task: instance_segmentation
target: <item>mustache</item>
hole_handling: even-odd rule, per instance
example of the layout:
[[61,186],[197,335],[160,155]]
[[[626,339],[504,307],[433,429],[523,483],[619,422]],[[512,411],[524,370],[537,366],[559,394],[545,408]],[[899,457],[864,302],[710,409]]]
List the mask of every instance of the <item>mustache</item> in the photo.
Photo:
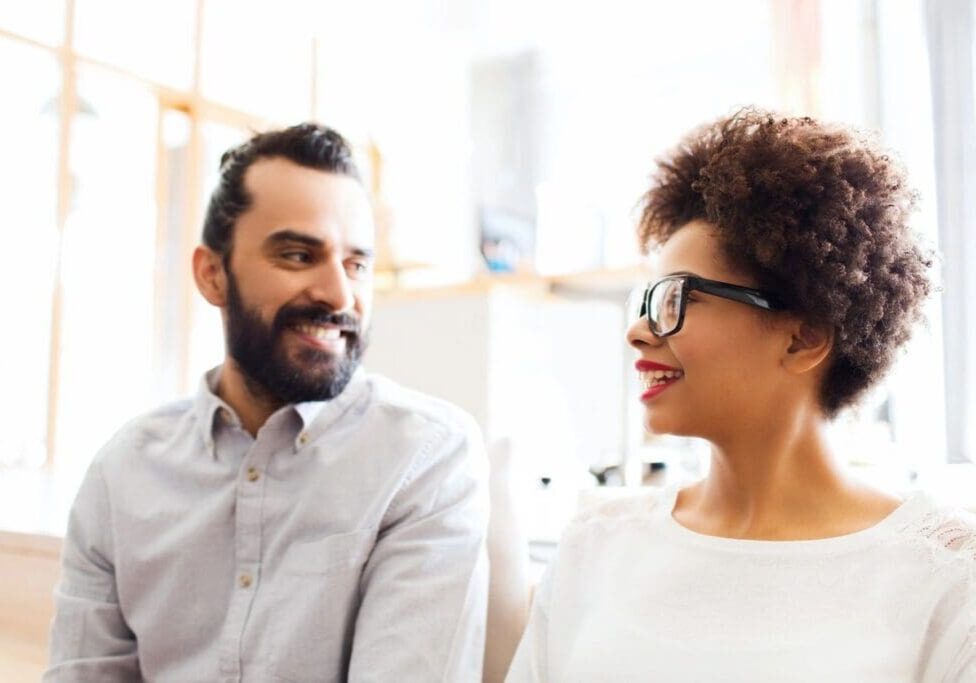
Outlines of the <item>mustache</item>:
[[356,335],[361,335],[361,323],[358,317],[348,313],[336,312],[329,307],[317,306],[288,306],[280,309],[275,318],[273,328],[276,332],[299,323],[318,325],[332,325],[344,332]]

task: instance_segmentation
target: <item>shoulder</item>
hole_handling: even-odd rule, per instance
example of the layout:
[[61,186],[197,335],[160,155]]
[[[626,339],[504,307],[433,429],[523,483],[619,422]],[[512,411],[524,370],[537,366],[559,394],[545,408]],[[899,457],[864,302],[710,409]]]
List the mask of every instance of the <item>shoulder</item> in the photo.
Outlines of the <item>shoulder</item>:
[[383,376],[369,374],[370,396],[366,417],[359,425],[369,433],[377,435],[386,449],[393,449],[397,457],[409,461],[405,484],[409,484],[422,478],[422,473],[438,468],[464,473],[471,478],[480,481],[487,478],[487,457],[483,436],[479,426],[470,414],[447,401],[405,387]]
[[648,514],[658,509],[663,500],[668,497],[670,492],[667,488],[653,487],[646,487],[636,492],[628,491],[604,500],[585,506],[573,519],[572,524],[582,526],[615,522],[628,519],[640,519],[647,518]]
[[422,428],[437,432],[466,435],[480,438],[480,431],[474,418],[468,413],[457,406],[447,401],[404,386],[382,375],[371,373],[367,376],[371,391],[370,409],[395,425],[400,424],[405,427]]
[[915,502],[916,512],[899,528],[899,535],[902,541],[917,547],[920,551],[924,560],[934,565],[934,569],[955,569],[962,572],[976,591],[976,515],[957,508],[939,505],[926,496],[920,494]]
[[145,454],[160,446],[184,435],[187,429],[194,423],[193,404],[191,400],[185,399],[164,405],[136,417],[123,424],[96,454],[92,465],[101,468],[112,468],[118,466],[120,460],[128,460],[136,454]]
[[922,563],[921,579],[912,586],[917,591],[927,583],[934,597],[927,635],[933,640],[932,655],[926,669],[926,680],[971,680],[976,670],[976,515],[956,508],[938,505],[923,497],[923,503],[913,519],[900,530],[902,540],[915,548],[915,560]]
[[671,489],[649,488],[635,492],[620,493],[608,500],[586,506],[571,520],[562,533],[550,571],[551,580],[559,586],[553,589],[567,596],[590,591],[604,580],[611,581],[619,571],[628,571],[653,552],[654,539],[660,538],[656,525],[664,511],[663,503],[672,493]]
[[610,499],[587,505],[573,518],[567,526],[563,535],[563,540],[572,542],[595,533],[598,537],[607,538],[616,531],[646,525],[659,517],[663,508],[663,502],[673,493],[668,489],[649,487],[634,493],[629,492],[616,495]]

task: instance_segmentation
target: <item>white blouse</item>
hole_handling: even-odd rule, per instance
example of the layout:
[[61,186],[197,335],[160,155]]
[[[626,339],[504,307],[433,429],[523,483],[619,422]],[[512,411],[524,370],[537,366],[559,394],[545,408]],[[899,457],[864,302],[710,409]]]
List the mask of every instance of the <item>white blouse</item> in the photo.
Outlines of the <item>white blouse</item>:
[[588,681],[749,682],[874,683],[976,681],[976,519],[967,513],[941,508],[925,495],[916,494],[874,527],[839,537],[805,541],[738,540],[698,534],[680,525],[672,517],[677,487],[606,503],[586,511],[566,528],[555,559],[539,586],[529,622],[508,675],[507,683]]

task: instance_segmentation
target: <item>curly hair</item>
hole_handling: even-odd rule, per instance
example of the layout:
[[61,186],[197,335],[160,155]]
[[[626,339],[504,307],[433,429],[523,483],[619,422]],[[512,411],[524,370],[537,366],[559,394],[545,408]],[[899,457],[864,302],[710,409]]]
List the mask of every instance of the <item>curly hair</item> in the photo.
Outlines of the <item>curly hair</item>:
[[873,139],[850,129],[805,118],[782,118],[750,107],[694,131],[658,163],[652,186],[645,195],[637,234],[643,252],[660,245],[689,221],[702,220],[714,226],[729,264],[757,278],[760,287],[779,294],[791,311],[810,323],[834,329],[834,345],[819,399],[828,418],[855,402],[891,365],[896,351],[909,337],[931,287],[927,272],[933,259],[918,246],[907,224],[917,196],[907,183],[904,168],[876,145]]
[[360,181],[361,177],[354,160],[351,146],[339,133],[328,127],[313,123],[303,123],[290,127],[258,134],[241,144],[226,151],[221,157],[218,183],[211,196],[204,221],[202,240],[205,245],[221,255],[226,267],[230,256],[233,240],[233,228],[238,217],[248,209],[252,200],[245,187],[244,180],[247,169],[258,159],[273,157],[282,157],[302,166],[348,176]]

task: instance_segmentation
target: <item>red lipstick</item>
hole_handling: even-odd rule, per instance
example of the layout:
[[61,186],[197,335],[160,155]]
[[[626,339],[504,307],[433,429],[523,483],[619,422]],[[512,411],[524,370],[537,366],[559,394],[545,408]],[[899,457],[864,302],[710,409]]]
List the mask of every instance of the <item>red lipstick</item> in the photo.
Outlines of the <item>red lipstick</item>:
[[635,367],[638,372],[645,372],[658,370],[667,371],[677,371],[681,370],[678,368],[662,364],[647,360],[642,359],[635,362]]
[[[656,397],[680,379],[682,377],[678,376],[660,381],[654,381],[644,392],[641,396],[641,401],[647,401]],[[681,372],[680,368],[675,367],[643,359],[636,361],[635,366],[636,370],[642,373],[658,371],[666,371]]]

